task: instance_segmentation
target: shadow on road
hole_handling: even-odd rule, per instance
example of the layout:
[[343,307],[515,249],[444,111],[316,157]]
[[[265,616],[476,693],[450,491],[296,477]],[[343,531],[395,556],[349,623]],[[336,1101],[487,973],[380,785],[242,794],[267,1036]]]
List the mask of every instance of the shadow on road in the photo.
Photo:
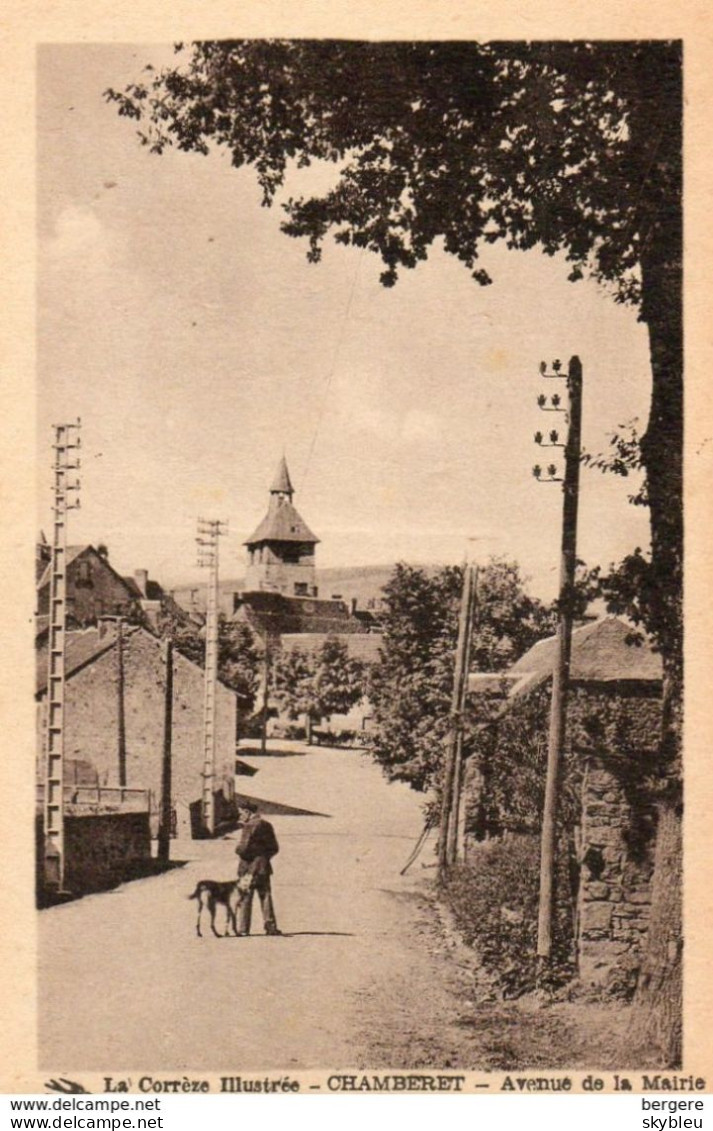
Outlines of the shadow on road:
[[267,749],[263,751],[260,746],[239,746],[239,755],[253,758],[257,757],[276,758],[306,757],[308,750],[290,749]]
[[301,937],[305,936],[314,937],[356,937],[354,932],[323,931],[296,931],[294,932],[283,932],[283,937]]
[[38,910],[76,901],[88,895],[104,893],[113,893],[124,884],[161,875],[172,870],[185,867],[190,861],[178,860],[170,860],[164,863],[152,858],[138,862],[124,868],[111,877],[106,877],[94,884],[88,884],[86,888],[56,892],[38,893],[36,903]]
[[237,807],[247,802],[257,805],[261,813],[266,815],[305,816],[312,817],[331,818],[329,814],[289,805],[283,802],[274,801],[235,791],[234,802]]
[[355,933],[349,932],[327,931],[283,931],[278,935],[253,934],[246,936],[224,935],[219,937],[239,939],[241,942],[245,937],[254,938],[271,938],[275,937],[284,938],[309,937],[356,937]]

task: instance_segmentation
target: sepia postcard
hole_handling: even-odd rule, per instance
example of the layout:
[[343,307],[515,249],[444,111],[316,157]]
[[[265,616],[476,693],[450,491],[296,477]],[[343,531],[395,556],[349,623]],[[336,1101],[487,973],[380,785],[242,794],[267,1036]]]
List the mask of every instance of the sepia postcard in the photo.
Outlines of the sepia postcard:
[[650,1093],[687,1100],[711,1091],[710,830],[710,503],[713,456],[707,297],[710,195],[705,139],[710,111],[711,22],[702,5],[535,5],[521,11],[441,3],[385,14],[372,5],[332,14],[255,6],[99,11],[10,12],[4,33],[7,278],[6,425],[3,459],[5,673],[2,680],[5,895],[3,1010],[8,1029],[0,1087],[5,1093],[99,1094]]

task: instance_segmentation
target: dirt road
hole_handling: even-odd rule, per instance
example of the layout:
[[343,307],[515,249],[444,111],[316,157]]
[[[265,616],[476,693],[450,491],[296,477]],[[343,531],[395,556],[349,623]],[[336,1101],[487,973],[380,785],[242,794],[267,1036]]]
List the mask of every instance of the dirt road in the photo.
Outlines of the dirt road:
[[502,1003],[490,996],[474,955],[450,935],[430,894],[432,856],[427,849],[404,879],[398,875],[422,829],[421,799],[405,787],[387,783],[369,759],[355,752],[292,746],[288,755],[244,759],[260,772],[238,779],[243,792],[330,816],[271,816],[282,848],[275,862],[274,894],[282,937],[264,937],[256,905],[253,936],[248,939],[195,937],[196,904],[187,899],[199,878],[230,879],[235,875],[235,840],[173,842],[172,855],[187,862],[171,871],[39,913],[40,1066],[60,1073],[200,1070],[234,1074],[265,1069],[452,1068],[479,1070],[525,1067],[616,1067],[616,1040],[627,1024],[627,1010],[616,1006],[562,1002],[543,1009],[538,1002]]
[[283,938],[264,937],[257,906],[251,938],[195,937],[196,904],[186,898],[201,877],[232,879],[235,871],[234,840],[174,843],[172,854],[188,861],[184,867],[40,913],[40,1049],[42,1066],[91,1070],[136,1068],[238,1070],[354,1065],[365,1056],[365,997],[402,975],[412,943],[414,915],[418,913],[411,893],[426,873],[421,868],[403,880],[398,874],[422,828],[421,800],[405,787],[387,784],[378,769],[358,752],[301,748],[290,756],[248,759],[260,772],[238,780],[247,793],[323,813],[329,817],[272,817],[282,849],[275,862],[274,895]]

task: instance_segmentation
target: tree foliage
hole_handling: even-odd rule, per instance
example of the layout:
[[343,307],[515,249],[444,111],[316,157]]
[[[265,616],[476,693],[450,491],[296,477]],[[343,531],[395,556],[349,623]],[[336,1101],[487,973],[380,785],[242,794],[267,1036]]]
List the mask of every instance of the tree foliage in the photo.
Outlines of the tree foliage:
[[[655,567],[650,555],[637,547],[618,563],[612,563],[605,574],[600,567],[588,571],[586,581],[591,599],[602,596],[610,613],[627,616],[636,625],[642,626],[660,650],[666,650],[667,621],[660,597],[660,586]],[[605,474],[611,473],[624,478],[640,475],[643,467],[638,421],[634,419],[620,426],[609,436],[609,451],[599,454],[585,453],[582,461]],[[649,501],[646,476],[636,491],[628,497],[633,506],[649,506]]]
[[[260,655],[255,636],[247,625],[229,620],[221,615],[218,628],[218,674],[221,681],[236,693],[239,707],[243,711],[252,711],[259,686]],[[174,602],[164,602],[158,621],[158,633],[164,637],[170,637],[179,652],[201,668],[205,666],[205,627],[198,624],[192,619]]]
[[670,43],[390,43],[246,40],[196,43],[181,53],[181,64],[158,71],[148,68],[145,79],[107,96],[118,103],[120,113],[140,121],[142,141],[158,154],[168,146],[207,154],[213,146],[228,148],[234,165],[255,167],[265,204],[271,203],[291,167],[319,161],[339,163],[338,182],[322,195],[288,200],[284,231],[310,240],[310,258],[317,259],[326,235],[376,251],[385,263],[384,282],[392,285],[400,268],[414,267],[437,237],[472,270],[478,283],[490,281],[477,263],[479,246],[503,238],[514,248],[541,246],[548,254],[564,248],[577,276],[591,267],[614,284],[621,299],[638,297],[637,270],[644,239],[655,239],[677,192],[680,156],[675,149],[678,48]]
[[218,653],[218,669],[221,680],[235,691],[241,711],[251,712],[254,708],[260,681],[261,650],[254,634],[247,624],[228,620],[221,616],[219,620]]
[[671,710],[666,714],[676,746],[682,682],[682,587],[681,44],[667,41],[378,43],[322,41],[242,40],[198,43],[179,49],[177,65],[156,71],[148,67],[142,80],[106,94],[121,114],[138,122],[141,141],[157,154],[169,146],[206,154],[216,147],[228,150],[234,167],[253,167],[266,205],[272,203],[295,167],[333,163],[333,182],[324,192],[283,200],[285,233],[308,240],[308,259],[319,260],[326,237],[375,252],[383,262],[382,283],[393,286],[401,269],[416,267],[436,241],[462,261],[480,285],[491,282],[478,259],[483,246],[503,239],[510,248],[565,252],[573,281],[589,272],[608,284],[616,301],[636,303],[649,328],[653,377],[651,411],[639,452],[647,474],[652,530],[652,574]]
[[[624,478],[641,473],[643,466],[638,418],[634,418],[621,426],[609,435],[609,452],[596,454],[584,452],[581,459],[586,465],[606,473],[610,472]],[[636,506],[648,506],[648,496],[645,477],[637,490],[629,496],[629,502]]]
[[[294,166],[334,162],[335,182],[325,193],[286,200],[283,231],[307,239],[309,260],[318,261],[326,237],[375,252],[384,264],[382,283],[393,286],[401,269],[416,267],[436,241],[462,261],[479,284],[491,282],[478,259],[483,246],[502,239],[510,248],[565,252],[572,281],[590,272],[610,286],[616,301],[636,303],[649,332],[653,384],[648,424],[639,444],[650,506],[652,552],[647,581],[664,663],[664,703],[660,763],[672,787],[663,829],[671,828],[671,860],[681,839],[675,831],[680,795],[680,748],[683,669],[683,527],[682,144],[681,46],[680,42],[388,43],[244,40],[193,44],[179,65],[155,72],[121,92],[106,92],[122,114],[139,122],[141,141],[158,154],[168,146],[207,154],[213,146],[227,148],[234,166],[253,166],[266,204],[270,204]],[[675,954],[652,921],[652,954]],[[438,735],[421,734],[417,745],[421,756]],[[425,784],[430,774],[414,765],[415,777]],[[402,762],[418,761],[415,745]],[[677,889],[663,880],[672,899]]]
[[[400,563],[384,589],[385,603],[382,626],[384,637],[380,661],[371,671],[370,698],[374,707],[372,753],[391,779],[407,781],[417,791],[438,787],[445,743],[449,730],[463,570],[450,566],[432,573]],[[471,670],[502,671],[553,628],[552,611],[527,594],[517,564],[495,558],[479,572],[477,598],[472,635]],[[474,729],[484,721],[471,707],[466,720],[466,743],[472,741]]]
[[279,654],[273,672],[273,695],[292,719],[305,715],[314,723],[335,714],[345,714],[364,697],[366,673],[362,662],[350,656],[347,644],[334,636],[328,636],[312,656],[297,648]]

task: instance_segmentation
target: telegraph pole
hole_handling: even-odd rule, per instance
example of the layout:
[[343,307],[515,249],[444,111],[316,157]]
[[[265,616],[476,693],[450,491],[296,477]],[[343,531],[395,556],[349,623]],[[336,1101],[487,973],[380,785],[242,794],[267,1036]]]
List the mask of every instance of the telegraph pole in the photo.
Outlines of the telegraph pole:
[[264,757],[267,752],[267,729],[269,706],[269,687],[271,666],[270,637],[270,633],[269,628],[266,628],[264,638],[263,675],[263,694],[261,730],[261,753]]
[[207,520],[198,518],[198,565],[209,569],[207,589],[205,652],[204,717],[204,755],[202,813],[204,831],[211,836],[215,830],[214,793],[215,763],[216,697],[218,666],[218,607],[219,537],[227,531],[227,524],[217,520]]
[[124,654],[124,636],[123,629],[125,618],[121,615],[104,615],[98,619],[105,622],[115,622],[117,630],[116,645],[117,699],[117,732],[118,754],[118,771],[119,787],[127,786],[127,762],[125,712],[125,677]]
[[82,447],[79,432],[82,423],[78,418],[75,423],[55,425],[53,479],[53,525],[49,613],[47,705],[47,750],[44,791],[44,877],[46,887],[59,892],[64,890],[65,867],[64,822],[64,741],[65,664],[66,638],[66,534],[67,512],[80,506],[79,494],[80,482],[78,478],[70,479],[70,472],[80,469],[80,459],[75,453]]
[[447,864],[452,865],[457,862],[461,797],[464,765],[463,746],[464,715],[467,700],[473,621],[477,599],[478,567],[467,566],[468,605],[462,672],[458,709],[452,798],[447,837]]
[[173,642],[169,637],[163,643],[165,670],[163,746],[162,763],[160,809],[157,854],[159,862],[168,863],[170,855],[172,777],[172,723],[173,701]]
[[549,465],[544,476],[541,467],[535,466],[533,473],[540,482],[563,482],[563,517],[560,568],[560,585],[545,789],[542,825],[537,954],[541,969],[546,967],[551,957],[553,933],[557,819],[560,771],[566,728],[566,710],[570,663],[576,557],[577,523],[581,445],[582,367],[579,358],[575,356],[570,359],[567,375],[561,373],[561,362],[552,362],[552,372],[548,374],[545,362],[539,369],[544,378],[566,380],[568,405],[561,408],[561,398],[556,394],[550,398],[549,407],[545,395],[538,396],[538,404],[543,411],[565,412],[568,420],[568,432],[565,444],[560,444],[557,431],[551,431],[547,442],[539,431],[534,440],[543,447],[564,447],[564,478],[558,477],[555,464]]
[[466,696],[473,592],[472,569],[467,564],[464,570],[459,621],[458,640],[456,652],[451,708],[451,728],[443,770],[440,829],[438,849],[438,859],[439,877],[444,878],[450,861],[449,852],[455,843],[453,827],[458,819],[453,815],[454,790],[457,774],[457,765],[462,747],[462,715]]

